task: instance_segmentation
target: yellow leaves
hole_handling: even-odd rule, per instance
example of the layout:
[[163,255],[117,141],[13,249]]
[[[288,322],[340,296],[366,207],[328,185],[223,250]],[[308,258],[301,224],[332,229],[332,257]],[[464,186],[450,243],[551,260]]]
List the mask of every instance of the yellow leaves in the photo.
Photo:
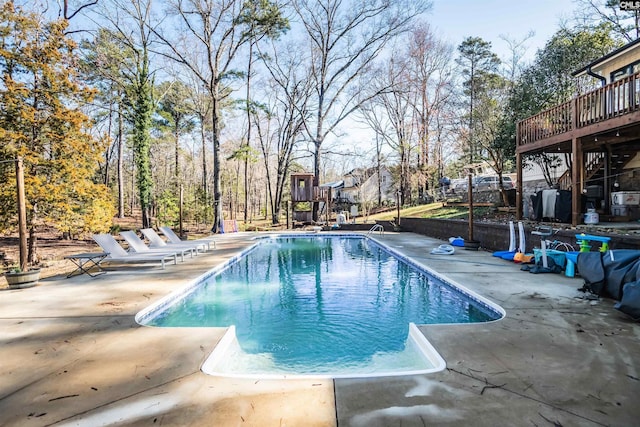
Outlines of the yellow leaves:
[[[87,230],[96,226],[95,232],[109,226],[114,208],[107,189],[94,181],[104,148],[104,141],[95,139],[85,131],[90,121],[80,110],[95,93],[77,80],[76,59],[74,53],[75,43],[63,34],[68,24],[63,20],[43,22],[41,16],[14,8],[12,4],[3,3],[0,7],[0,99],[0,151],[4,157],[22,156],[25,163],[25,184],[30,222],[37,218],[44,219],[64,230]],[[0,170],[4,179],[0,183],[0,221],[12,222],[15,188],[15,184],[5,170]]]
[[96,191],[101,191],[101,197],[93,199],[91,204],[87,207],[83,219],[84,227],[83,231],[89,231],[97,233],[103,233],[108,231],[112,223],[112,220],[116,212],[113,201],[108,196],[108,190],[106,186],[101,185],[100,188],[96,188]]

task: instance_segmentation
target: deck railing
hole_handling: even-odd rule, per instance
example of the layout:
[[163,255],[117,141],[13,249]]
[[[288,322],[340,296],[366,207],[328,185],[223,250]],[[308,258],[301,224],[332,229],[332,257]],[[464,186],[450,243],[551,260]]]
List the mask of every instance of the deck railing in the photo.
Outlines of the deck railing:
[[519,122],[519,131],[516,145],[521,146],[566,133],[581,128],[640,110],[640,73],[637,73],[577,97],[571,100],[530,117]]

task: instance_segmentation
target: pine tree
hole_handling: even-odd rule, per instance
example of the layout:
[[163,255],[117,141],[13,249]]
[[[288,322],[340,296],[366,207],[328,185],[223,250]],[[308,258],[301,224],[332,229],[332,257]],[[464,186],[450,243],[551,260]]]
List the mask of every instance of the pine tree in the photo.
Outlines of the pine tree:
[[[106,187],[94,181],[104,143],[95,139],[87,132],[89,121],[81,109],[92,97],[92,91],[80,83],[76,71],[75,43],[65,35],[67,20],[46,21],[41,15],[23,10],[10,2],[5,2],[0,8],[0,70],[2,79],[0,90],[0,160],[10,160],[22,156],[25,166],[25,186],[27,201],[27,227],[30,235],[28,263],[36,263],[36,230],[43,222],[70,236],[85,231],[103,231],[108,229],[113,213],[113,207]],[[12,163],[6,161],[0,165],[0,223],[9,228],[15,223],[15,182]]]

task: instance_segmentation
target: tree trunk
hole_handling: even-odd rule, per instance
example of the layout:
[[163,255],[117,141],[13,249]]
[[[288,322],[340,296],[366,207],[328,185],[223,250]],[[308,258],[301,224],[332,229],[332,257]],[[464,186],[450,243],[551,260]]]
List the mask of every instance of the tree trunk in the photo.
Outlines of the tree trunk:
[[[104,178],[103,183],[105,186],[109,186],[110,175],[109,171],[111,170],[109,166],[111,161],[112,147],[111,143],[107,148],[105,154],[105,161]],[[113,117],[113,105],[112,102],[109,106],[107,135],[110,137],[112,135]]]
[[34,224],[33,226],[32,224],[29,229],[28,249],[27,264],[34,265],[38,263],[37,250],[37,238]]
[[179,174],[179,132],[180,120],[176,118],[175,123],[174,135],[175,151],[174,155],[175,157],[175,167],[174,176],[176,179],[176,186],[179,186],[178,182]]
[[219,83],[216,82],[213,86],[211,91],[212,103],[212,120],[213,142],[213,197],[214,219],[211,231],[217,234],[220,230],[220,226],[222,219],[221,186],[221,182],[220,177],[221,173],[220,168],[220,150],[219,107],[219,102],[217,94]]
[[[230,204],[230,210],[229,214],[232,217],[228,219],[237,219],[237,212],[239,208],[239,191],[240,191],[239,187],[239,183],[237,182],[234,189],[233,194],[232,202]],[[239,160],[236,164],[236,176],[240,177],[240,163]],[[246,167],[245,169],[245,178],[246,176]],[[245,196],[246,194],[246,188],[245,190]],[[232,208],[233,205],[236,208]],[[245,207],[245,213],[246,211],[246,205]]]
[[253,45],[252,41],[249,45],[249,59],[247,72],[246,89],[246,98],[247,120],[247,137],[246,141],[247,149],[244,160],[244,217],[243,219],[245,224],[247,223],[248,209],[249,180],[248,177],[249,150],[251,139],[251,133],[252,127],[250,103],[250,88],[252,67]]
[[[314,167],[314,173],[312,194],[315,188],[319,187],[320,163],[321,157],[321,153],[320,153],[322,141],[318,139],[314,142],[315,146]],[[319,203],[313,201],[312,206],[312,219],[314,222],[318,221],[318,217]]]
[[121,102],[118,103],[118,134],[117,138],[118,148],[117,173],[118,187],[118,218],[124,218],[125,214],[125,200],[124,193],[125,195],[124,180],[124,154],[123,131],[123,122]]
[[[202,183],[203,199],[204,205],[208,207],[208,173],[206,157],[206,135],[204,121],[207,117],[201,113],[200,118],[200,127],[202,151]],[[208,221],[208,209],[205,208],[204,212],[205,212],[204,220],[206,224]]]
[[142,215],[142,228],[151,228],[151,211],[153,184],[152,179],[150,159],[150,148],[151,142],[150,131],[152,124],[152,116],[154,107],[153,103],[151,82],[149,72],[148,50],[144,50],[139,69],[133,88],[132,100],[134,104],[133,111],[133,127],[132,138],[135,156],[135,161],[140,208]]

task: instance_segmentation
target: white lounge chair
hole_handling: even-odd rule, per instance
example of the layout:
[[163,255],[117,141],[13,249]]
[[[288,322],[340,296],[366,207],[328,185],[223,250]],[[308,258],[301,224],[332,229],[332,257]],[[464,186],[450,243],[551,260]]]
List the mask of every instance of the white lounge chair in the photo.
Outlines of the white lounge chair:
[[115,239],[111,234],[97,234],[92,236],[95,242],[100,246],[104,253],[109,254],[102,262],[109,262],[136,263],[159,262],[161,263],[163,270],[165,267],[165,260],[169,259],[173,259],[174,264],[177,264],[177,253],[160,253],[160,252],[144,254],[127,252]]
[[158,227],[162,233],[166,236],[170,244],[178,244],[182,243],[201,244],[206,245],[208,251],[210,247],[212,241],[215,249],[215,241],[206,239],[200,239],[188,241],[184,241],[177,235],[175,233],[169,226],[165,226]]
[[180,243],[167,243],[154,229],[150,228],[146,228],[140,230],[149,242],[149,248],[171,250],[177,248],[191,249],[195,251],[195,256],[200,251],[205,252],[207,248],[207,244],[194,242],[185,241]]
[[192,258],[196,250],[196,248],[185,248],[179,247],[168,249],[149,248],[144,241],[140,239],[134,231],[123,231],[119,233],[129,245],[129,252],[145,254],[146,253],[171,253],[175,252],[181,256],[181,261],[184,261],[185,253],[190,253]]

